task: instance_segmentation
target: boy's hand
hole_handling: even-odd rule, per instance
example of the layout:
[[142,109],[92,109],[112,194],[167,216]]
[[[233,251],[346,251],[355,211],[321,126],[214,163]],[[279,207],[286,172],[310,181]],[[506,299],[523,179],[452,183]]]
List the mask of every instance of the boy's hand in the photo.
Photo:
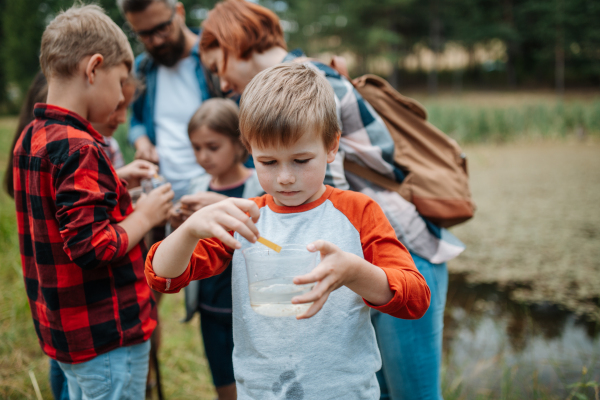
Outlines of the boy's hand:
[[157,166],[145,160],[135,160],[130,163],[120,168],[116,171],[119,178],[126,180],[131,187],[135,187],[140,185],[140,180],[144,178],[150,178],[154,176],[158,171]]
[[306,246],[310,252],[320,251],[321,257],[320,263],[308,274],[301,276],[295,277],[293,283],[298,285],[318,282],[311,291],[303,295],[297,296],[292,299],[292,304],[297,304],[315,302],[311,306],[304,314],[297,316],[297,319],[305,319],[314,316],[323,306],[331,292],[348,283],[354,279],[354,267],[355,263],[357,256],[343,251],[338,247],[331,243],[323,240],[318,240]]
[[143,213],[152,227],[163,224],[167,219],[174,193],[171,189],[171,185],[167,183],[156,188],[146,195],[143,193],[137,202],[135,211]]
[[[193,238],[202,239],[213,237],[217,238],[227,246],[236,249],[241,248],[241,243],[236,240],[233,236],[229,234],[229,231],[235,231],[252,243],[255,243],[259,234],[254,222],[258,221],[260,215],[258,207],[253,201],[245,199],[233,198],[227,198],[227,199],[211,205],[202,208],[187,219],[181,228],[186,230]],[[250,213],[249,217],[246,213]]]
[[183,209],[187,209],[193,212],[197,211],[204,207],[218,202],[224,200],[228,198],[227,196],[213,192],[199,192],[194,194],[186,195],[182,196],[180,200],[183,207]]

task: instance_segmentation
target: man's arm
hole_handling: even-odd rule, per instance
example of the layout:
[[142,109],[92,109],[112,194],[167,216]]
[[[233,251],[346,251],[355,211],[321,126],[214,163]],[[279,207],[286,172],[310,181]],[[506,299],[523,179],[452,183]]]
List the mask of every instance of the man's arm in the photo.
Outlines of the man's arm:
[[138,103],[144,101],[143,96],[140,96],[132,105],[132,110],[130,124],[130,128],[128,134],[128,139],[135,148],[136,149],[135,158],[146,160],[153,163],[158,163],[158,155],[155,147],[149,138],[144,124],[143,123],[141,113],[142,104]]
[[[144,106],[147,99],[147,86],[131,104],[131,111],[130,128],[128,132],[128,141],[135,147],[136,151],[135,158],[146,160],[154,163],[158,163],[158,155],[153,142],[154,138],[151,139],[144,123]],[[147,84],[146,77],[148,65],[151,61],[146,53],[142,53],[136,59],[135,65],[136,77]]]

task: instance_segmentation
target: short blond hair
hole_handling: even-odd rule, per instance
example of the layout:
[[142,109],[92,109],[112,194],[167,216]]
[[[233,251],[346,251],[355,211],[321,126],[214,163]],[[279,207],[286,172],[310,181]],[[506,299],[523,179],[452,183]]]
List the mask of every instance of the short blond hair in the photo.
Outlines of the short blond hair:
[[283,63],[267,69],[256,75],[245,89],[240,101],[240,131],[243,144],[250,150],[250,143],[259,147],[272,146],[288,146],[296,143],[303,134],[313,130],[318,131],[322,138],[325,148],[329,149],[335,141],[340,130],[337,118],[334,90],[321,72],[301,63]]
[[43,33],[40,52],[40,65],[46,78],[59,77],[67,78],[73,76],[77,69],[78,65],[84,57],[100,53],[104,59],[102,66],[104,68],[113,67],[124,63],[131,72],[134,59],[132,50],[125,34],[104,12],[102,8],[96,5],[87,5],[85,6],[74,6],[67,10],[62,12],[50,22]]

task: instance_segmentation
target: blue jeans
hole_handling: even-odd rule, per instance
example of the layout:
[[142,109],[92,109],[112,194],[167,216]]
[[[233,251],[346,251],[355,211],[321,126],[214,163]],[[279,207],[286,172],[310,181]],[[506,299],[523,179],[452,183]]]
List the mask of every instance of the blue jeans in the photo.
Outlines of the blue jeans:
[[76,364],[59,363],[67,378],[69,390],[69,399],[74,400],[119,400],[124,399],[137,400],[145,398],[146,382],[148,371],[150,343],[149,340],[140,344],[126,347],[121,347],[104,354],[102,354],[87,362]]
[[377,374],[381,389],[381,399],[404,400],[416,399],[425,400],[442,400],[440,376],[441,370],[443,319],[448,285],[448,275],[446,264],[434,264],[416,255],[411,253],[416,266],[424,277],[431,291],[431,301],[429,309],[421,319],[415,320],[403,320],[372,310],[372,321],[376,332],[378,343],[382,358],[382,368]]
[[68,386],[67,382],[66,377],[63,371],[60,367],[58,362],[54,359],[50,359],[50,370],[49,372],[51,389],[55,400],[69,400],[68,393]]

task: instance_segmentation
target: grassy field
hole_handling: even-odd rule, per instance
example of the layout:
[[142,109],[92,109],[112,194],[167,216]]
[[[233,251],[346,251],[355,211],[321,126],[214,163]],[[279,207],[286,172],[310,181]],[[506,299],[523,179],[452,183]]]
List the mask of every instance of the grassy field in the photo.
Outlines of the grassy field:
[[580,94],[572,94],[560,99],[551,93],[526,93],[485,92],[456,95],[449,93],[433,98],[418,93],[408,94],[421,102],[427,107],[430,122],[463,144],[472,143],[506,142],[516,139],[531,139],[565,137],[573,134],[581,136],[591,135],[596,136],[600,135],[600,96],[591,94],[584,96]]
[[[522,282],[522,290],[514,295],[524,300],[558,300],[566,298],[565,306],[583,310],[600,297],[598,238],[600,234],[599,193],[600,147],[593,137],[584,142],[577,141],[577,125],[584,120],[586,135],[596,136],[599,130],[600,107],[597,98],[567,99],[560,105],[553,99],[519,96],[507,96],[463,95],[459,100],[449,96],[433,99],[413,95],[428,107],[432,119],[458,138],[487,144],[467,145],[473,184],[473,193],[479,209],[474,220],[453,230],[469,247],[465,254],[450,264],[451,271],[466,272],[477,281]],[[0,399],[36,399],[32,375],[36,380],[44,399],[52,398],[47,376],[48,358],[42,354],[34,331],[23,285],[13,203],[4,192],[0,192]],[[162,343],[160,357],[165,393],[168,399],[213,399],[212,383],[198,333],[198,319],[183,325],[179,321],[183,316],[182,295],[168,295],[161,301]],[[0,122],[0,170],[3,174],[16,120],[4,117]],[[493,116],[500,112],[507,118],[516,112],[527,120],[530,110],[543,110],[536,119],[542,128],[529,121],[523,126],[514,122],[508,130],[498,128]],[[445,365],[444,394],[449,399],[466,398],[449,373],[453,365]],[[520,399],[521,395],[510,390],[511,370],[502,377],[505,389],[501,394],[487,393],[477,398]],[[466,123],[444,122],[459,120],[477,119],[483,113],[489,127],[474,135]],[[560,120],[556,110],[565,109],[563,116],[584,115],[575,123]],[[554,399],[553,394],[539,387],[539,399]],[[575,282],[560,290],[553,282],[564,281]],[[118,136],[122,142],[125,134],[121,129]],[[489,143],[510,142],[501,146]],[[547,124],[541,116],[550,117]]]

